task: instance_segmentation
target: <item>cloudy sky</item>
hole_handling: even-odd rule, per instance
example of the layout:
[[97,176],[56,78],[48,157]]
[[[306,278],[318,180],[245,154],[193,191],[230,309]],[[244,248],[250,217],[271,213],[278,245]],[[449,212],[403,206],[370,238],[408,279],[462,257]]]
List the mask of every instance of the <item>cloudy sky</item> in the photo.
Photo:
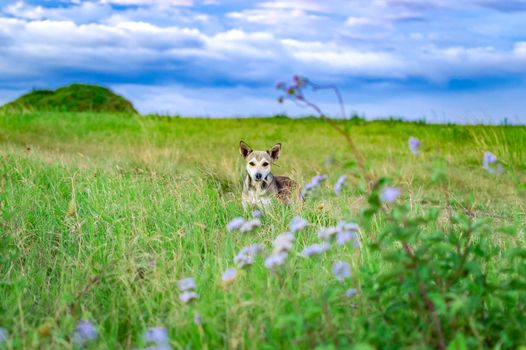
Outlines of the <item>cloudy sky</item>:
[[[337,84],[342,91],[348,109],[370,118],[394,116],[432,121],[485,122],[498,123],[505,119],[517,123],[526,123],[526,0],[264,0],[260,1],[240,0],[34,0],[18,1],[0,0],[0,104],[33,88],[52,88],[73,82],[97,83],[109,87],[131,99],[141,112],[198,116],[249,116],[285,113],[299,115],[309,113],[289,103],[278,105],[275,84],[296,74],[303,75],[321,83]],[[332,114],[338,110],[333,98],[328,93],[310,96]]]

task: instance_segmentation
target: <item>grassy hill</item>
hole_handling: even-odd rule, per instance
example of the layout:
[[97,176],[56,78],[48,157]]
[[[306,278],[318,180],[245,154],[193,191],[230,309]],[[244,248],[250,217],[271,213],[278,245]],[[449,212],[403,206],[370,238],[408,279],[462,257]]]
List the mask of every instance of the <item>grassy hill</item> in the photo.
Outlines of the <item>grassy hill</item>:
[[[526,181],[526,127],[432,125],[392,122],[346,123],[373,174],[390,177],[390,185],[400,187],[402,195],[367,222],[361,213],[369,205],[367,192],[345,143],[324,122],[314,119],[196,119],[145,117],[110,114],[38,112],[24,115],[0,113],[0,326],[9,332],[7,349],[72,349],[72,333],[79,319],[91,320],[100,334],[86,349],[127,349],[148,347],[142,333],[150,327],[166,326],[173,349],[438,349],[433,320],[427,309],[433,304],[448,349],[518,348],[526,343],[523,318],[526,302],[523,273],[508,281],[503,267],[511,271],[525,264],[518,258],[509,261],[507,249],[525,247],[526,201],[519,187]],[[282,141],[282,154],[273,172],[306,184],[314,174],[328,174],[328,180],[299,207],[277,206],[261,219],[262,227],[251,233],[228,232],[224,226],[234,217],[245,216],[239,200],[245,165],[237,150],[240,138],[260,150]],[[273,272],[264,267],[262,255],[229,286],[222,284],[221,274],[235,265],[233,259],[243,246],[261,242],[268,254],[277,235],[287,230],[287,223],[297,214],[312,223],[297,236],[285,265]],[[309,259],[300,255],[305,247],[318,241],[318,227],[335,225],[340,219],[359,222],[362,248],[334,245],[326,253]],[[422,222],[418,230],[398,228],[397,216],[418,216],[431,210],[439,211],[437,222]],[[177,280],[194,276],[200,298],[190,305],[180,302]],[[482,169],[482,154],[489,149],[504,163],[505,172],[492,175]],[[352,275],[341,283],[330,272],[336,260],[350,263]],[[412,260],[400,256],[401,244],[390,240],[406,236],[417,257]],[[422,140],[421,154],[412,155],[406,144],[411,135]],[[340,197],[331,190],[341,174],[349,175]],[[452,281],[435,281],[438,272],[451,273]],[[476,228],[463,231],[465,216],[474,221]],[[418,286],[427,287],[429,298],[423,301]],[[352,299],[343,295],[350,287],[358,290]],[[477,252],[466,254],[467,246],[475,246]],[[427,236],[435,243],[425,245]],[[497,229],[505,225],[507,234]]]
[[0,108],[0,110],[17,111],[53,111],[84,112],[88,111],[95,112],[137,113],[131,102],[113,92],[106,88],[94,85],[78,84],[73,84],[69,86],[59,88],[53,91],[49,90],[35,90],[20,97],[13,101],[6,104]]

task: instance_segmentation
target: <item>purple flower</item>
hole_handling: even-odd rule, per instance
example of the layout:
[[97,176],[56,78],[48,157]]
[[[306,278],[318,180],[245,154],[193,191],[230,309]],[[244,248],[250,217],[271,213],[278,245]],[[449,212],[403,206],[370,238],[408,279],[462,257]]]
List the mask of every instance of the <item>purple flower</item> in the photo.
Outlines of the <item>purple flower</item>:
[[288,255],[287,252],[279,252],[271,255],[266,258],[264,262],[264,266],[268,269],[273,269],[278,266],[282,265],[285,261]]
[[336,227],[328,227],[326,228],[320,228],[320,230],[318,232],[318,238],[322,239],[323,240],[329,240],[336,234],[341,230]]
[[295,239],[294,234],[290,233],[291,232],[287,232],[277,236],[274,241],[273,244],[274,249],[273,252],[276,253],[284,251],[287,252],[291,249]]
[[502,164],[496,164],[496,167],[492,167],[490,166],[496,163],[497,163],[497,159],[496,155],[488,151],[487,150],[484,154],[483,158],[483,162],[482,166],[487,172],[491,174],[500,173],[504,171]]
[[199,313],[195,313],[193,317],[194,324],[198,325],[198,326],[202,324],[203,323],[201,314]]
[[238,229],[242,226],[245,221],[242,217],[237,217],[233,219],[227,224],[227,230],[229,231],[233,231]]
[[358,292],[356,288],[352,288],[348,289],[345,293],[345,296],[348,298],[352,298],[356,295],[357,295]]
[[241,268],[252,265],[258,252],[262,251],[263,249],[263,245],[259,244],[253,244],[253,245],[245,247],[242,248],[239,252],[234,258],[234,263],[235,263]]
[[305,247],[301,254],[302,256],[306,257],[310,257],[314,255],[318,255],[326,251],[330,248],[330,243],[326,242],[324,242],[320,244],[315,244]]
[[382,192],[380,196],[380,198],[382,202],[391,203],[395,201],[399,195],[401,191],[400,188],[394,187],[385,187]]
[[256,209],[257,210],[253,210],[252,213],[252,217],[255,218],[260,218],[262,216],[262,212],[261,211]]
[[96,339],[98,335],[98,332],[94,325],[88,320],[80,320],[77,325],[74,332],[72,337],[73,343],[79,346],[83,346],[88,342]]
[[152,342],[158,345],[161,344],[165,344],[169,343],[168,333],[165,327],[153,327],[144,332],[144,340],[147,342]]
[[186,304],[190,302],[199,298],[199,296],[196,292],[192,291],[185,291],[181,293],[179,297],[180,301]]
[[414,137],[410,137],[408,141],[410,151],[414,154],[418,154],[420,150],[421,143],[420,140]]
[[340,230],[343,231],[356,231],[356,233],[359,229],[359,225],[353,222],[347,222],[343,220],[339,221],[336,227]]
[[222,275],[222,282],[225,284],[229,284],[233,282],[236,279],[237,275],[237,270],[232,268],[228,268],[230,269],[225,270]]
[[340,195],[343,185],[347,177],[347,175],[343,175],[339,177],[339,178],[335,184],[334,189],[334,191],[336,195]]
[[283,82],[277,82],[276,85],[276,89],[282,90],[286,88],[286,84]]
[[245,233],[249,232],[253,230],[261,225],[261,221],[259,219],[255,218],[255,219],[250,220],[243,223],[239,229],[239,230],[241,233]]
[[8,333],[6,329],[1,327],[0,328],[0,343],[5,342],[7,341],[8,337]]
[[327,179],[327,176],[325,175],[318,175],[314,177],[313,177],[309,183],[305,185],[301,193],[301,194],[304,199],[308,192],[309,192],[313,189],[320,186],[321,182]]
[[291,221],[288,226],[288,227],[292,233],[294,233],[308,226],[308,221],[304,219],[303,219],[299,216],[295,216]]
[[341,231],[343,232],[338,232],[336,235],[336,244],[340,245],[344,245],[346,243],[350,241],[353,241],[353,245],[357,248],[359,248],[360,244],[359,242],[358,235],[355,231]]
[[334,275],[339,281],[343,281],[351,275],[350,269],[350,265],[346,262],[338,261],[333,264],[332,271]]
[[193,290],[196,289],[196,285],[194,279],[192,278],[186,278],[179,280],[177,283],[178,289],[182,292],[189,290]]

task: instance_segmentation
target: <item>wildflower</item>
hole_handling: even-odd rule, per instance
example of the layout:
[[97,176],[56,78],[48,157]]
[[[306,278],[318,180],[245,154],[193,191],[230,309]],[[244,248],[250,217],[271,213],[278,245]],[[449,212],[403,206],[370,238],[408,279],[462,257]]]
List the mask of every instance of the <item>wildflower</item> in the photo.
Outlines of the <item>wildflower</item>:
[[482,168],[486,170],[487,172],[491,174],[500,173],[504,170],[503,166],[501,164],[497,164],[496,167],[491,167],[491,165],[496,163],[497,161],[497,156],[492,153],[488,151],[487,150],[484,154],[483,159],[483,163]]
[[268,269],[272,269],[283,264],[287,258],[288,254],[287,252],[278,252],[273,254],[272,254],[266,258],[264,262],[264,266]]
[[380,198],[382,202],[391,203],[395,201],[399,195],[401,191],[400,188],[394,187],[385,187],[382,192],[380,196]]
[[90,321],[86,320],[80,320],[77,325],[74,332],[72,337],[73,343],[79,346],[82,346],[88,342],[96,339],[98,335],[98,332],[95,327]]
[[283,82],[277,82],[276,85],[276,89],[280,89],[281,90],[286,88],[286,84]]
[[0,343],[5,342],[7,341],[8,337],[8,333],[6,329],[1,327],[0,328]]
[[343,231],[358,231],[359,229],[359,225],[353,222],[347,222],[343,220],[340,221],[339,221],[336,227],[340,230]]
[[313,189],[320,186],[322,181],[326,180],[328,176],[324,175],[318,175],[314,177],[313,177],[310,182],[306,185],[304,187],[301,193],[301,195],[304,199],[308,192],[309,192]]
[[289,232],[288,232],[281,234],[276,237],[273,243],[274,250],[274,253],[276,253],[284,251],[288,252],[292,247],[295,238],[293,234]]
[[202,317],[200,313],[195,313],[193,318],[194,324],[199,325],[197,326],[202,325],[203,321],[202,322]]
[[242,217],[237,217],[233,219],[227,224],[227,230],[231,232],[232,231],[239,229],[242,226],[245,221]]
[[350,265],[348,263],[340,261],[338,261],[333,264],[332,271],[334,275],[339,281],[343,281],[351,275],[350,269]]
[[348,298],[352,298],[358,293],[356,288],[352,288],[348,289],[345,293],[345,296]]
[[199,296],[196,292],[192,291],[185,291],[181,293],[179,297],[180,301],[186,304],[190,302],[199,298]]
[[261,221],[259,219],[255,218],[255,219],[250,220],[243,223],[239,229],[240,232],[243,233],[249,232],[253,230],[261,225]]
[[338,232],[336,235],[336,244],[341,245],[343,245],[348,242],[352,240],[352,242],[357,241],[358,237],[357,233],[353,231],[341,231],[343,232]]
[[222,282],[225,284],[229,284],[233,282],[236,279],[237,275],[237,270],[232,268],[228,268],[230,269],[225,270],[222,275]]
[[307,225],[308,227],[308,221],[304,219],[299,216],[295,216],[290,222],[288,226],[288,227],[292,233],[294,233],[305,228]]
[[158,344],[156,345],[162,344],[166,344],[169,342],[167,329],[163,327],[152,327],[154,328],[149,328],[144,334],[144,340],[147,342],[152,342]]
[[234,262],[241,268],[245,267],[246,266],[252,265],[258,252],[262,251],[263,249],[263,245],[259,244],[253,244],[253,245],[245,247],[242,248],[239,252],[234,258]]
[[262,216],[262,212],[256,209],[257,210],[253,210],[252,213],[252,217],[255,218],[260,218]]
[[340,229],[336,227],[328,227],[326,228],[320,228],[320,230],[318,232],[318,237],[323,240],[328,240],[332,238],[333,236],[339,232],[340,232]]
[[410,151],[414,154],[418,154],[420,150],[421,143],[420,140],[414,137],[410,137],[408,141]]
[[340,195],[343,185],[347,177],[346,175],[341,175],[335,184],[334,189],[334,191],[336,195]]
[[192,278],[186,278],[179,280],[177,283],[178,289],[182,292],[196,289],[196,285],[194,279]]
[[324,242],[320,244],[315,244],[305,247],[301,254],[302,256],[307,257],[320,254],[326,251],[330,248],[330,243],[326,242]]

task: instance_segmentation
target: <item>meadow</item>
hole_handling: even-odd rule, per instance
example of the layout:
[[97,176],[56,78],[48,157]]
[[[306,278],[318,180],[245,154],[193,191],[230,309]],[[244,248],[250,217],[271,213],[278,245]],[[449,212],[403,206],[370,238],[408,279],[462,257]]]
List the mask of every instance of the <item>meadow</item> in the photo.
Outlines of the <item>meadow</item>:
[[[524,273],[526,214],[526,126],[467,126],[356,120],[340,122],[351,134],[371,173],[402,190],[394,203],[378,203],[370,193],[343,139],[323,121],[313,118],[198,119],[94,113],[6,113],[0,114],[0,325],[8,334],[0,349],[74,349],[73,334],[79,320],[90,320],[97,329],[98,337],[84,345],[89,349],[128,349],[152,346],[143,335],[151,327],[166,327],[170,347],[177,349],[305,349],[440,348],[434,316],[441,322],[444,341],[450,349],[479,348],[518,348],[525,345],[526,301]],[[326,174],[329,178],[306,198],[305,204],[290,207],[277,204],[260,218],[262,226],[250,233],[230,232],[225,228],[232,218],[252,215],[243,211],[240,201],[244,164],[237,147],[241,138],[256,149],[265,149],[281,141],[283,149],[272,173],[290,176],[303,186],[315,175]],[[333,245],[329,251],[307,259],[300,254],[305,247],[318,241],[318,228],[336,225],[342,219],[360,224],[360,248]],[[298,233],[286,262],[271,272],[263,263],[275,238],[297,214],[311,224]],[[222,282],[222,272],[236,266],[233,259],[241,248],[259,242],[267,248],[248,269],[238,269],[238,277],[228,285]],[[177,281],[193,276],[199,298],[188,305],[180,301]],[[434,277],[451,271],[431,271],[446,260],[459,265],[451,284],[440,284]],[[492,175],[481,167],[484,151],[496,154],[505,171]],[[422,259],[407,263],[400,255],[407,242],[417,249],[422,241]],[[335,261],[349,262],[352,275],[340,282],[331,271]],[[410,270],[429,291],[426,298],[403,280]],[[392,235],[404,222],[411,230],[407,241],[396,242]],[[422,143],[419,155],[408,150],[408,137],[417,137]],[[334,182],[343,174],[349,175],[339,196],[333,192]],[[469,233],[465,247],[451,238],[456,232]],[[408,218],[421,215],[426,218],[413,225]],[[469,220],[467,231],[461,231],[463,217]],[[354,297],[345,295],[350,288],[356,289]],[[471,234],[480,228],[480,234],[471,240]],[[426,313],[430,303],[436,312]]]

